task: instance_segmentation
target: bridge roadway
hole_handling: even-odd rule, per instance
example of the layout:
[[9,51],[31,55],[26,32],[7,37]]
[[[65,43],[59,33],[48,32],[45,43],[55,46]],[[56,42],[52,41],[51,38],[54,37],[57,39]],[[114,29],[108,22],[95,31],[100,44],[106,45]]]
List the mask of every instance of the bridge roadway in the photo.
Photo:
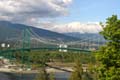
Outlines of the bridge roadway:
[[86,52],[91,53],[93,51],[85,49],[73,48],[66,48],[52,47],[41,47],[39,48],[26,48],[22,49],[24,48],[16,49],[12,49],[0,50],[0,54],[3,53],[13,52],[20,51],[31,51],[44,50],[52,50],[50,51],[58,50],[59,52],[60,49],[63,50],[75,51]]

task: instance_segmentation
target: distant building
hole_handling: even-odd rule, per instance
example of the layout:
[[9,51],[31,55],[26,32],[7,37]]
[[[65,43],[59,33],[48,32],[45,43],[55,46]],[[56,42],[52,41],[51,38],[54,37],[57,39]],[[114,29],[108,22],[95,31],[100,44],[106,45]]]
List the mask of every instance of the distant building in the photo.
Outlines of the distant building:
[[64,44],[60,44],[59,47],[60,48],[59,51],[62,52],[67,52],[67,48],[68,46]]
[[4,48],[6,45],[5,43],[2,43],[1,46],[2,47]]

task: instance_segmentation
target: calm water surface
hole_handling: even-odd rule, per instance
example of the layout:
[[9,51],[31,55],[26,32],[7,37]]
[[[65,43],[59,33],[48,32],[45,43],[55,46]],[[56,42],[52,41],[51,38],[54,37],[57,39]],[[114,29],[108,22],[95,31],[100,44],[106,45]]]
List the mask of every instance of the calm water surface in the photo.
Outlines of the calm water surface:
[[[23,75],[18,74],[6,73],[0,72],[0,80],[34,80],[34,79],[36,75],[37,74],[21,74]],[[66,72],[62,72],[60,73],[55,73],[55,76],[56,80],[68,80],[68,78],[70,75],[71,74]]]

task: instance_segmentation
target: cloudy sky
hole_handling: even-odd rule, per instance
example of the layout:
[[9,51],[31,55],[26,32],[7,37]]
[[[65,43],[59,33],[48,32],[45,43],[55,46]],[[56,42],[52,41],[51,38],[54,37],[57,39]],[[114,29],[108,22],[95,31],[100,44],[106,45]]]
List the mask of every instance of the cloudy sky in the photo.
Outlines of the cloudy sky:
[[55,23],[67,23],[76,21],[83,22],[94,22],[105,21],[105,18],[112,15],[113,14],[118,14],[116,15],[120,16],[120,0],[0,0],[0,20],[6,20],[19,23],[28,24],[32,25],[39,26],[39,24],[44,23],[54,22]]

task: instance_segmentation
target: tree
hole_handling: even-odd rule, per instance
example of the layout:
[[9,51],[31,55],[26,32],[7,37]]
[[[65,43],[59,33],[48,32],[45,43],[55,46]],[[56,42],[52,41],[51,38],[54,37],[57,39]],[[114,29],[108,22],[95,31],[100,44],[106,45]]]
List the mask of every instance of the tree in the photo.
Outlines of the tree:
[[98,72],[99,78],[98,80],[120,80],[120,21],[117,17],[116,15],[112,15],[112,17],[110,17],[107,19],[105,27],[104,27],[102,32],[100,32],[101,36],[102,34],[103,36],[106,40],[107,41],[105,46],[103,46],[97,51],[97,55],[96,57],[99,63],[98,66],[98,70],[97,68]]
[[76,60],[74,68],[74,70],[71,75],[70,80],[82,80],[82,76],[83,72],[82,65],[79,60]]
[[39,73],[36,78],[35,80],[49,80],[48,75],[45,69],[45,67],[41,67],[43,68],[40,68]]
[[49,75],[49,80],[55,80],[55,74],[51,72]]

